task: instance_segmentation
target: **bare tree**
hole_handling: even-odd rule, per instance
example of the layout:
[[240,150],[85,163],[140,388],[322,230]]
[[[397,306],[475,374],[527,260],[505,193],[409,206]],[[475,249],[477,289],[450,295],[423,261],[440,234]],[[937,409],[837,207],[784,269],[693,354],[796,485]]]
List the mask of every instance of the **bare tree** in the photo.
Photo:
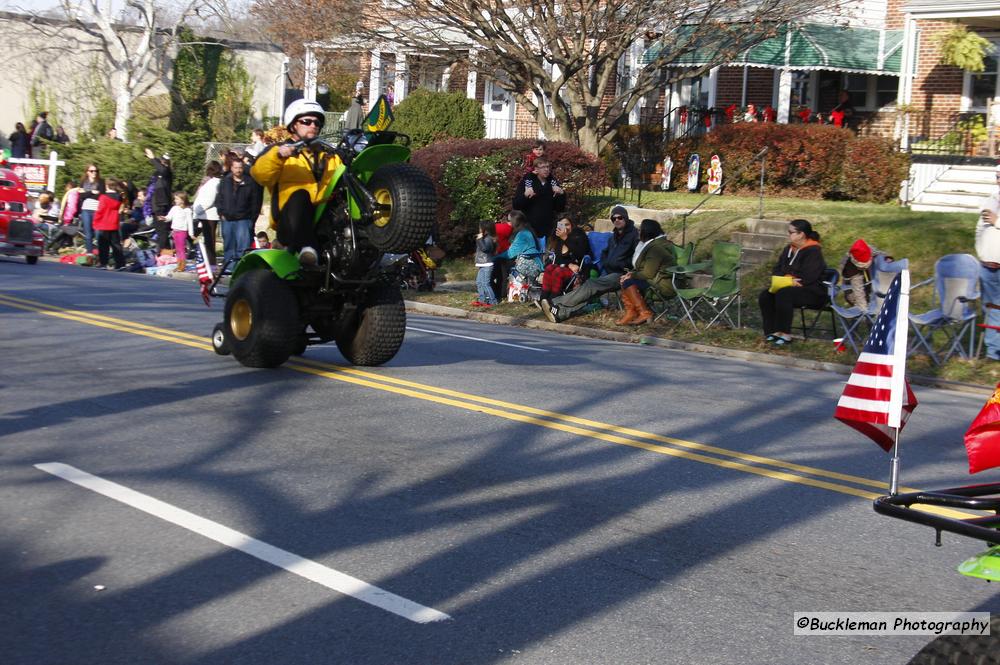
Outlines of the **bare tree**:
[[[355,11],[340,11],[341,25],[333,28],[327,20],[323,26],[330,32],[352,35],[337,41],[355,46],[388,43],[418,53],[435,53],[456,62],[470,59],[473,68],[498,79],[533,116],[547,137],[574,142],[591,153],[600,153],[642,98],[672,81],[701,74],[774,34],[778,25],[817,13],[816,3],[801,0],[625,0],[383,0],[387,13],[360,22]],[[645,39],[650,48],[625,80],[621,67],[637,39]],[[342,7],[354,0],[313,0],[312,5]],[[256,5],[273,4],[278,0],[257,0]]]
[[[124,10],[117,12],[112,11],[110,0],[60,0],[57,8],[46,12],[47,17],[58,17],[58,20],[39,22],[36,27],[47,34],[56,32],[76,43],[78,54],[92,53],[99,55],[109,74],[109,90],[115,105],[115,126],[120,137],[125,138],[132,113],[133,101],[161,82],[169,89],[174,59],[178,48],[183,45],[178,38],[181,28],[187,23],[198,23],[209,17],[225,17],[230,15],[224,0],[183,0],[177,4],[161,5],[151,0],[126,0]],[[21,10],[36,16],[42,16],[29,10]]]

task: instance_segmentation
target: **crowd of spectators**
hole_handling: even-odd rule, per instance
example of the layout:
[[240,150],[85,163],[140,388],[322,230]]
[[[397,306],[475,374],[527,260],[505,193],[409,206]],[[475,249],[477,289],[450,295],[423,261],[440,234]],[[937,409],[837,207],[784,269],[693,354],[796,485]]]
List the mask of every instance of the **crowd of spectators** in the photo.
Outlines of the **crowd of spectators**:
[[[175,189],[171,155],[146,147],[143,151],[150,165],[150,179],[142,185],[115,177],[105,177],[97,163],[88,163],[80,178],[68,180],[61,199],[48,190],[39,194],[33,208],[33,219],[46,227],[48,249],[54,252],[71,246],[76,235],[82,237],[82,249],[75,256],[80,264],[110,268],[113,259],[115,269],[140,268],[173,264],[178,271],[187,270],[191,258],[200,257],[197,246],[204,247],[204,259],[217,265],[217,229],[221,231],[224,261],[234,259],[247,250],[268,242],[258,237],[255,227],[263,206],[263,189],[249,174],[249,165],[267,147],[263,131],[254,130],[247,151],[227,151],[220,160],[209,161],[201,182],[194,193]],[[30,132],[20,122],[10,138],[13,156],[30,157],[35,140],[59,141],[66,132],[49,127],[43,112]],[[111,130],[105,139],[118,140],[117,133]]]

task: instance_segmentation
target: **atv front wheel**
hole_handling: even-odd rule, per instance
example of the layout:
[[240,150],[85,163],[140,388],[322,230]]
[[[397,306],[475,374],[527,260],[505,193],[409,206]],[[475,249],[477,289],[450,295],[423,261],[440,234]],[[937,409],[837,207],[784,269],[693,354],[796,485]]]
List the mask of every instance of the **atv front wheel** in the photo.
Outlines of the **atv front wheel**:
[[277,367],[286,361],[296,347],[301,327],[298,317],[298,305],[295,295],[290,286],[268,269],[254,269],[239,277],[226,298],[224,323],[230,348],[236,359],[242,364],[249,367]]
[[394,163],[381,166],[375,171],[368,183],[368,188],[380,206],[368,231],[371,242],[380,251],[386,253],[406,254],[424,245],[431,233],[436,214],[437,201],[433,183],[423,170],[413,165],[405,163]]
[[357,312],[355,320],[344,326],[336,341],[338,348],[348,361],[355,365],[366,366],[377,366],[389,361],[396,355],[404,339],[406,322],[404,301],[398,285],[380,282],[367,292],[365,300]]

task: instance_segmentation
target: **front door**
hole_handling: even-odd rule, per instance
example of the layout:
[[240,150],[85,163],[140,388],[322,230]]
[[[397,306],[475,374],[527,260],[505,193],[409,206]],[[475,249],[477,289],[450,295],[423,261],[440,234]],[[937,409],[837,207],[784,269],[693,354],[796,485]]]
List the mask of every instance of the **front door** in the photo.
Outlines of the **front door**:
[[514,134],[514,103],[513,96],[499,81],[487,80],[485,86],[484,112],[486,125],[486,138],[512,138]]

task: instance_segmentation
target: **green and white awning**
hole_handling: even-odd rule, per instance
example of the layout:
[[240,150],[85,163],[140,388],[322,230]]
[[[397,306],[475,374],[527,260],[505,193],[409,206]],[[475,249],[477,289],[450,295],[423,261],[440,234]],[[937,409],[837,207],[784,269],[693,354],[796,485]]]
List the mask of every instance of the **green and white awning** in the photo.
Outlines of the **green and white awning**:
[[[775,36],[768,38],[733,58],[726,58],[718,64],[800,70],[828,70],[852,73],[900,75],[903,31],[854,28],[820,24],[786,25],[777,28]],[[671,66],[694,66],[708,64],[718,60],[718,40],[711,40],[706,37],[703,44],[669,61]],[[648,48],[641,58],[641,64],[651,64],[660,57],[664,48],[670,48],[671,42],[661,40]],[[677,34],[673,43],[685,43],[689,37],[681,32]]]

